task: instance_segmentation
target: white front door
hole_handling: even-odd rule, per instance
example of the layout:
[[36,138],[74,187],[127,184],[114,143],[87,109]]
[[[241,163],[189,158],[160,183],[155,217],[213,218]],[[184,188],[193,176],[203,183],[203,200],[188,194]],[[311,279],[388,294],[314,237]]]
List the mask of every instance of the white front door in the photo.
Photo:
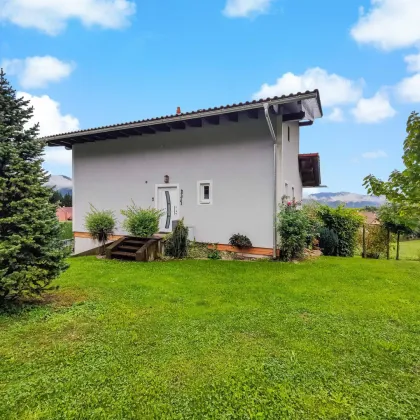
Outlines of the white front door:
[[172,222],[175,220],[179,220],[179,190],[178,186],[172,185],[174,186],[168,185],[163,186],[159,185],[157,188],[157,199],[156,208],[162,211],[162,215],[160,219],[159,232],[172,232]]

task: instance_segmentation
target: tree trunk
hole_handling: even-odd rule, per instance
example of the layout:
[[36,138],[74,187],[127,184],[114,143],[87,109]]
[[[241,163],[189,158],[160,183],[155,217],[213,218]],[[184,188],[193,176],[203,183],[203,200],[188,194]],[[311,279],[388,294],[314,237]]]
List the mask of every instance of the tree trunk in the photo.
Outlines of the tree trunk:
[[400,258],[400,232],[398,232],[397,235],[397,247],[396,256],[396,260],[399,260]]
[[391,259],[390,258],[390,231],[391,230],[387,229],[387,260]]
[[363,248],[362,257],[365,258],[366,258],[366,227],[364,223],[363,226]]

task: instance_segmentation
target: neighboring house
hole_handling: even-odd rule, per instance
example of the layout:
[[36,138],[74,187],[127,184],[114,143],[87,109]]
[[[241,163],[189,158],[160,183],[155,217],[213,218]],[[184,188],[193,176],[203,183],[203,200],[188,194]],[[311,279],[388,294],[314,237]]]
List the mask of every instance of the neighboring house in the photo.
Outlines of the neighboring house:
[[190,237],[199,242],[218,243],[220,247],[226,246],[232,233],[246,234],[251,240],[257,253],[269,255],[276,253],[275,215],[283,196],[302,200],[302,187],[320,187],[320,170],[318,154],[299,155],[300,129],[313,124],[314,119],[323,117],[319,93],[315,91],[195,111],[168,116],[51,136],[46,139],[50,146],[63,146],[73,150],[73,223],[76,254],[96,246],[84,229],[84,219],[92,204],[98,209],[109,209],[114,211],[120,222],[116,234],[123,235],[121,210],[133,201],[140,207],[155,207],[163,210],[160,226],[160,232],[170,232],[174,221],[183,218],[190,229]]
[[58,207],[56,213],[57,217],[60,222],[67,221],[71,221],[72,219],[72,207]]
[[380,225],[380,221],[377,219],[377,215],[375,212],[361,211],[360,214],[364,217],[366,225]]

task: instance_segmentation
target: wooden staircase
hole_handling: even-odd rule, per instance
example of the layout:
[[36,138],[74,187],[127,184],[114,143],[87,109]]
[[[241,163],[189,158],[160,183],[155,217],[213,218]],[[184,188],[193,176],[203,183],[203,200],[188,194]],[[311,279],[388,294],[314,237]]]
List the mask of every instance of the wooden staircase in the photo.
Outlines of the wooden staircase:
[[107,246],[106,251],[106,259],[116,259],[128,261],[137,261],[146,262],[155,260],[161,252],[161,238],[148,238],[124,237]]

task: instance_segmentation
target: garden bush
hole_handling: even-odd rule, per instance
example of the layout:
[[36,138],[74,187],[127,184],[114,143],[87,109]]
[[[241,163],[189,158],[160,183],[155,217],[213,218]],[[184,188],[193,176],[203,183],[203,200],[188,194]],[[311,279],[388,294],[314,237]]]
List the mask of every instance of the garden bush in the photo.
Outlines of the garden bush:
[[116,219],[114,213],[110,210],[98,210],[92,205],[90,205],[90,210],[87,214],[85,218],[85,226],[88,232],[89,232],[93,239],[101,243],[102,248],[101,253],[103,254],[105,250],[105,245],[113,233],[116,226]]
[[[365,233],[366,255],[367,258],[378,259],[382,257],[385,257],[387,253],[388,237],[387,229],[380,225],[365,225]],[[358,244],[360,251],[361,256],[363,252],[363,230],[359,229]]]
[[357,246],[357,234],[363,223],[363,217],[356,210],[342,206],[338,206],[337,208],[333,208],[326,205],[320,205],[318,209],[318,214],[325,227],[335,232],[338,237],[338,241],[336,255],[338,256],[349,257],[354,256]]
[[154,234],[158,232],[159,228],[159,221],[163,211],[151,208],[143,209],[139,207],[133,202],[132,205],[129,205],[126,210],[121,210],[121,214],[126,217],[123,223],[123,228],[133,236],[145,238],[150,237]]
[[319,240],[319,244],[320,248],[324,255],[331,256],[337,256],[337,249],[339,240],[337,234],[332,230],[325,227],[320,228]]
[[306,213],[298,209],[296,203],[292,202],[287,202],[289,203],[281,205],[278,215],[278,223],[277,230],[280,237],[280,259],[284,261],[291,261],[291,260],[303,257],[304,251],[306,246],[309,227],[308,217],[307,217]]
[[60,236],[61,240],[64,240],[73,239],[73,231],[72,222],[70,221],[66,221],[64,222],[60,222],[61,232]]
[[250,239],[246,236],[238,233],[231,236],[230,241],[229,239],[229,244],[238,248],[250,248],[252,247],[252,243]]
[[220,251],[218,250],[217,249],[217,244],[214,244],[212,249],[209,250],[207,255],[208,259],[217,260],[218,260],[222,259],[222,255]]
[[314,202],[314,203],[307,204],[303,206],[302,211],[305,213],[308,220],[308,230],[306,242],[306,246],[311,249],[315,243],[317,243],[320,237],[320,232],[323,226],[323,224],[319,216],[318,211],[319,203]]
[[168,256],[179,259],[187,257],[188,251],[188,227],[185,226],[183,219],[179,220],[174,230],[165,242],[165,254]]

